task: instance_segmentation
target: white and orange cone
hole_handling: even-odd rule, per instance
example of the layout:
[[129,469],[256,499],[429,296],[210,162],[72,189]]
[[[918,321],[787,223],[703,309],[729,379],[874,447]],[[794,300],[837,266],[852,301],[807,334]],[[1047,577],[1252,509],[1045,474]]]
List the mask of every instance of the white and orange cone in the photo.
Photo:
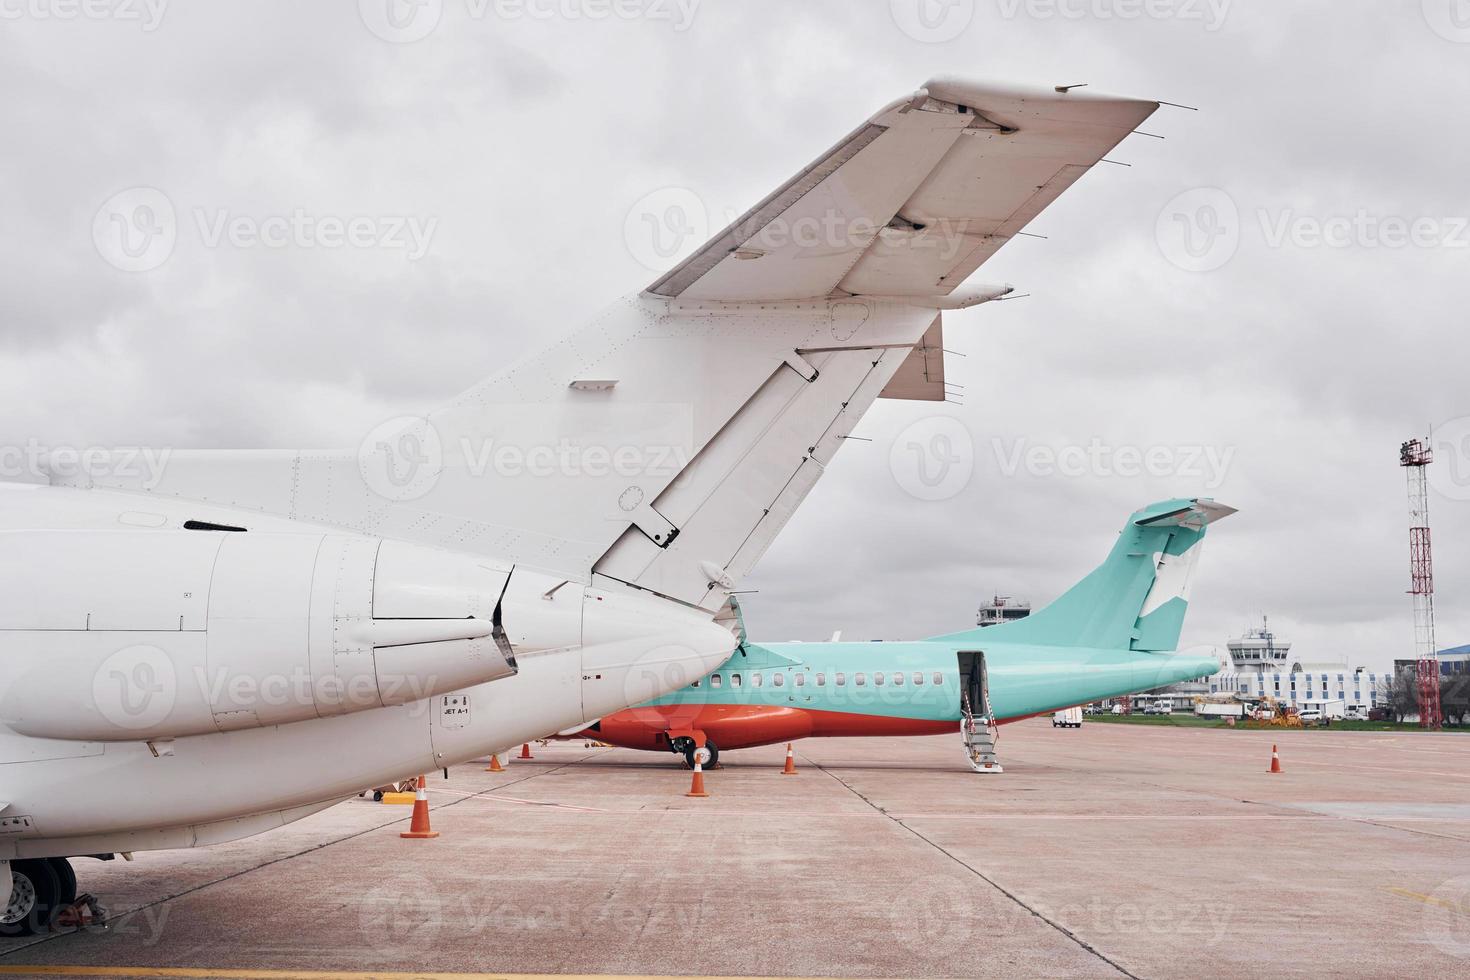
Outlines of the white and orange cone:
[[505,772],[505,768],[501,765],[498,754],[493,754],[490,758],[490,764],[485,770],[486,772],[499,773]]
[[690,790],[685,795],[689,797],[705,798],[710,795],[705,789],[703,774],[702,761],[696,756]]
[[410,829],[400,834],[401,838],[416,839],[428,839],[438,837],[439,833],[430,829],[429,809],[426,791],[426,778],[422,774],[418,779],[415,800],[411,817]]
[[794,764],[794,753],[792,743],[788,743],[784,767],[781,774],[786,775],[797,775],[798,773]]
[[530,749],[529,743],[523,743],[522,749],[518,759],[525,760],[531,760],[534,758]]
[[1273,743],[1272,747],[1270,767],[1268,773],[1281,773],[1284,771],[1281,765],[1277,748],[1277,745]]

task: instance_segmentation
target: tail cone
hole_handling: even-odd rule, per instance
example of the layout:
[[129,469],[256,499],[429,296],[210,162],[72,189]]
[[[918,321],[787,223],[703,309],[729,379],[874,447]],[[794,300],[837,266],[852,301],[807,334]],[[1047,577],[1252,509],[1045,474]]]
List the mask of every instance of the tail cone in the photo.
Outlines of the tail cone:
[[409,831],[400,833],[401,838],[416,839],[427,839],[439,836],[438,832],[431,830],[426,790],[426,778],[422,775],[418,777],[417,787]]
[[784,769],[782,770],[781,774],[786,775],[797,775],[798,773],[794,764],[794,758],[793,745],[788,743]]
[[1283,771],[1280,761],[1276,743],[1272,745],[1272,749],[1269,773],[1282,773]]

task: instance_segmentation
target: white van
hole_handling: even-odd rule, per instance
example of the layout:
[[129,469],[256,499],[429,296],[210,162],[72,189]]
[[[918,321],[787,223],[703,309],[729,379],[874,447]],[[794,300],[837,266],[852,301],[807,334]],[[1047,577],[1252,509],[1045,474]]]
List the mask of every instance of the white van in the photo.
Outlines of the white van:
[[1054,727],[1062,727],[1081,728],[1083,720],[1083,712],[1081,707],[1074,707],[1054,712],[1052,723]]

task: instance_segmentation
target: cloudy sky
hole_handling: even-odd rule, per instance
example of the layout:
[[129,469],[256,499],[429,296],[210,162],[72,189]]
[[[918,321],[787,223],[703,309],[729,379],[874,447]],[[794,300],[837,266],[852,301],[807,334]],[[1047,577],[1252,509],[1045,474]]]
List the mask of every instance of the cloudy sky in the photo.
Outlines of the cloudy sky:
[[[1101,558],[1130,509],[1161,497],[1210,494],[1242,510],[1212,533],[1186,628],[1186,644],[1221,644],[1266,613],[1303,658],[1383,665],[1411,650],[1401,440],[1438,425],[1434,510],[1441,647],[1470,641],[1470,399],[1462,380],[1469,357],[1470,6],[1457,0],[915,0],[352,0],[191,4],[159,0],[4,0],[0,7],[4,203],[0,447],[34,446],[350,447],[383,418],[433,406],[653,278],[648,244],[629,234],[650,196],[672,187],[691,194],[711,225],[745,209],[880,106],[942,72],[1046,85],[1069,83],[1198,107],[1162,110],[1115,152],[1057,203],[979,274],[1031,296],[946,317],[949,379],[965,386],[964,406],[882,401],[843,452],[749,582],[748,621],[756,638],[898,638],[964,628],[994,590],[1045,602]],[[895,442],[933,429],[936,414],[960,420],[971,476],[943,500],[916,499]],[[115,225],[120,210],[165,235]]]

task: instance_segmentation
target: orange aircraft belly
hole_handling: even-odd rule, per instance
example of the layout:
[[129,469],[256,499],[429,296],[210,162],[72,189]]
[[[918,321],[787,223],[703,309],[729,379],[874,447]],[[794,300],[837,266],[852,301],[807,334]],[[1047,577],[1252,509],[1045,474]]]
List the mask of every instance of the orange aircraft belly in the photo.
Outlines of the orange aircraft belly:
[[668,748],[665,732],[702,731],[707,739],[723,750],[768,745],[807,737],[876,736],[901,736],[945,734],[957,731],[957,724],[950,722],[814,710],[781,706],[704,705],[662,705],[628,709],[602,719],[597,729],[601,740],[621,747],[651,750]]

